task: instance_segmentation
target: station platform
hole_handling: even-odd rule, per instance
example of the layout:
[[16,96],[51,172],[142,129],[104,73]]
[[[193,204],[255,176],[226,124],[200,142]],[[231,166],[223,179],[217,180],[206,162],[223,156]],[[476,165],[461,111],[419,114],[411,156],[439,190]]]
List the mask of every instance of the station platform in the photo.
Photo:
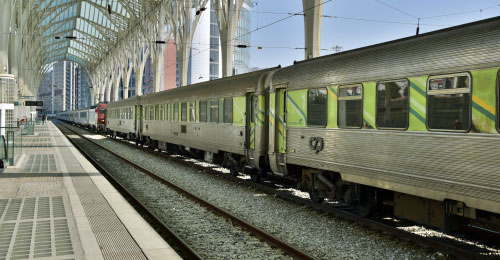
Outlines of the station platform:
[[22,137],[22,155],[16,164],[0,171],[0,260],[7,259],[181,259],[177,254],[94,167],[78,151],[50,121],[42,125],[37,125],[35,135]]

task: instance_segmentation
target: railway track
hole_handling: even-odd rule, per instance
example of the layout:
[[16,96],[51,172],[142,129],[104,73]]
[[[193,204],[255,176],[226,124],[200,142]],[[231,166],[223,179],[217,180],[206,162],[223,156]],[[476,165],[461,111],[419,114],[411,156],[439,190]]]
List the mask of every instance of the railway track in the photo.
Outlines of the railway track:
[[[335,217],[343,219],[357,223],[374,230],[394,236],[407,241],[410,241],[421,246],[435,250],[440,252],[447,256],[458,259],[490,259],[481,255],[481,251],[466,249],[457,246],[453,244],[444,242],[434,239],[424,237],[402,230],[390,225],[385,224],[369,219],[360,217],[344,210],[340,207],[338,208],[310,202],[309,200],[294,196],[287,192],[277,190],[267,185],[259,184],[232,176],[228,174],[224,174],[212,167],[203,166],[195,163],[189,162],[181,157],[151,150],[152,149],[142,149],[150,154],[166,158],[175,162],[190,166],[202,171],[209,172],[223,178],[238,182],[242,182],[259,190],[264,192],[308,207],[317,211],[323,212]],[[138,148],[137,146],[128,142],[121,142],[133,147]]]
[[[214,205],[177,185],[159,176],[138,164],[133,162],[113,151],[112,151],[64,125],[60,124],[56,124],[63,133],[84,155],[99,171],[107,176],[127,198],[131,199],[136,206],[151,220],[159,231],[166,234],[175,244],[180,250],[180,254],[190,259],[204,259],[191,246],[174,231],[165,224],[158,215],[154,213],[138,198],[114,176],[110,173],[106,166],[100,161],[86,151],[88,148],[82,148],[81,140],[89,142],[123,162],[148,176],[152,179],[166,186],[185,197],[215,214],[227,220],[234,225],[250,233],[258,239],[252,243],[262,240],[272,248],[276,248],[278,252],[271,252],[270,256],[277,259],[293,257],[295,259],[316,259],[301,250],[282,241],[270,234],[254,226],[224,210]],[[74,135],[79,137],[77,142]],[[254,246],[258,248],[262,248],[262,246]],[[203,218],[207,217],[204,214]]]

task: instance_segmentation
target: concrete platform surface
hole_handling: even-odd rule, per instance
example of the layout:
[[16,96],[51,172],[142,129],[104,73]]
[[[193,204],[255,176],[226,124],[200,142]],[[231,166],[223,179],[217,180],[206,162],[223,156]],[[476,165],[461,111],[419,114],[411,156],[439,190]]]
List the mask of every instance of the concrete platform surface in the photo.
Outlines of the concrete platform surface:
[[0,171],[0,260],[7,259],[181,259],[177,254],[94,167],[87,161],[50,121],[43,125],[36,125],[34,136],[23,136],[22,151],[23,155],[16,165]]

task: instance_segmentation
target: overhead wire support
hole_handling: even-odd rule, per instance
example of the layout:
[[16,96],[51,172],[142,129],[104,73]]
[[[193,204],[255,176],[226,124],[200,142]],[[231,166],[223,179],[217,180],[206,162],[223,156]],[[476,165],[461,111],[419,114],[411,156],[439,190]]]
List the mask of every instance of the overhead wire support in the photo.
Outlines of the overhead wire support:
[[420,28],[419,29],[420,22],[420,18],[396,7],[379,0],[373,0],[383,5],[399,12],[411,17],[415,19],[417,19],[417,23],[416,34],[418,37]]
[[419,29],[420,22],[420,18],[418,18],[418,22],[416,32],[417,37],[419,35],[419,31],[420,27]]

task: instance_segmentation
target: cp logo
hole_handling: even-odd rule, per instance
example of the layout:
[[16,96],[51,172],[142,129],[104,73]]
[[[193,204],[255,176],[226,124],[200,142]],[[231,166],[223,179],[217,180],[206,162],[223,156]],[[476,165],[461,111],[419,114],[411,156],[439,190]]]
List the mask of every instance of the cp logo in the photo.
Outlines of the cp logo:
[[323,138],[319,137],[310,137],[309,141],[309,145],[310,149],[316,151],[314,152],[318,153],[323,150],[324,146],[324,142]]

